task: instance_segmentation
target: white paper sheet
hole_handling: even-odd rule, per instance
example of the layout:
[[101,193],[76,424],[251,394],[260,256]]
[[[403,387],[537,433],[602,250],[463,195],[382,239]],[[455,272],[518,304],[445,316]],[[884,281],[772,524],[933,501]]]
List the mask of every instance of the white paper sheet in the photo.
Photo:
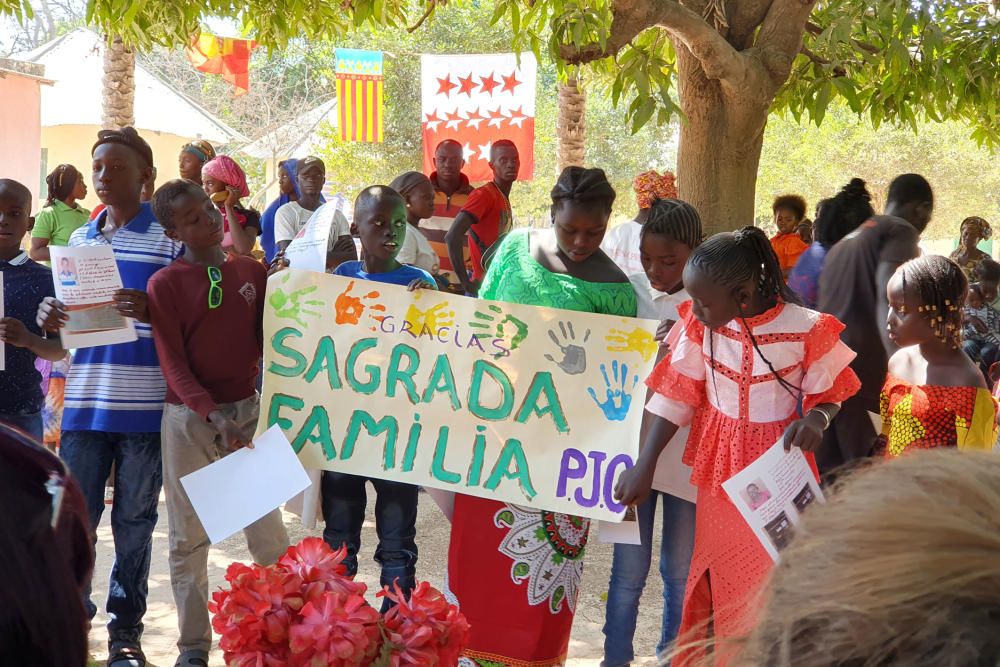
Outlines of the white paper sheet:
[[883,430],[883,422],[882,418],[880,414],[874,412],[868,411],[869,417],[877,435],[881,435]]
[[288,261],[291,268],[319,272],[325,272],[328,246],[330,234],[334,224],[335,214],[345,203],[343,197],[337,196],[324,204],[317,209],[285,250],[285,257]]
[[254,440],[254,449],[244,448],[180,479],[205,530],[213,544],[223,540],[253,523],[301,492],[309,486],[311,480],[279,427],[274,426]]
[[612,522],[600,520],[598,524],[598,540],[602,543],[616,543],[634,545],[641,545],[640,531],[635,509],[630,506],[626,512],[621,522]]
[[723,488],[771,557],[777,562],[779,552],[790,540],[802,512],[815,501],[826,502],[823,494],[803,453],[796,447],[785,453],[783,439],[769,449],[750,465],[722,484]]
[[454,512],[455,494],[449,491],[425,487],[424,490],[427,494],[436,504],[450,523],[452,522]]
[[689,427],[682,427],[663,449],[657,462],[652,485],[653,489],[682,499],[692,503],[696,502],[697,494],[697,488],[691,482],[692,467],[683,463],[682,459],[690,431]]
[[322,519],[321,504],[321,482],[322,470],[314,469],[306,469],[311,484],[303,491],[288,501],[285,506],[285,510],[299,516],[303,527],[310,530],[315,528],[318,519]]
[[134,320],[122,316],[114,307],[113,294],[123,286],[113,250],[110,246],[82,247],[66,247],[50,246],[52,270],[56,296],[64,305],[69,316],[69,320],[61,331],[61,337],[64,349],[73,349],[136,341],[137,337]]

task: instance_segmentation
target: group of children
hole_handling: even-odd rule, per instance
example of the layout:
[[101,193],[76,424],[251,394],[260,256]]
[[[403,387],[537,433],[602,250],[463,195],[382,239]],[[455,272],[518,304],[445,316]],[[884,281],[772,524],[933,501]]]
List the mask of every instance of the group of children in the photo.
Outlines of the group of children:
[[[235,162],[203,145],[188,145],[181,153],[182,180],[168,181],[143,203],[143,191],[153,179],[152,151],[133,129],[101,132],[93,152],[93,185],[105,208],[91,220],[75,202],[87,193],[81,174],[65,164],[52,175],[43,235],[31,243],[31,255],[46,260],[48,244],[109,245],[115,252],[124,286],[114,297],[120,313],[137,321],[137,342],[78,350],[67,380],[62,455],[84,492],[92,526],[98,525],[104,506],[104,484],[114,464],[116,488],[112,521],[116,555],[108,596],[110,667],[144,666],[141,637],[157,499],[163,484],[169,517],[171,583],[179,615],[179,667],[207,667],[211,636],[207,607],[209,542],[179,479],[252,441],[260,410],[256,384],[263,345],[263,313],[268,267],[248,256],[259,234],[267,238],[270,269],[287,267],[286,247],[322,204],[325,167],[317,157],[281,165],[281,198],[262,217],[239,204],[248,193],[244,174]],[[720,487],[781,438],[813,459],[841,406],[860,386],[837,318],[803,307],[784,279],[806,248],[805,201],[789,196],[774,202],[780,236],[770,239],[754,226],[704,239],[699,213],[669,190],[674,181],[648,173],[637,181],[640,221],[601,244],[631,283],[636,316],[660,321],[664,344],[650,378],[639,459],[616,483],[616,499],[637,509],[642,545],[615,545],[605,627],[605,666],[627,665],[634,660],[633,639],[641,594],[650,568],[656,507],[662,506],[660,570],[664,580],[664,608],[657,652],[664,656],[677,636],[692,647],[677,654],[674,664],[703,659],[709,628],[714,640],[736,639],[751,632],[756,614],[753,596],[772,569],[772,561]],[[1000,264],[979,257],[971,286],[958,263],[928,255],[900,265],[887,284],[888,338],[901,348],[891,357],[881,399],[885,457],[896,457],[908,449],[947,446],[981,450],[994,446],[996,406],[983,373],[1000,352],[1000,319],[990,305],[997,295]],[[58,333],[69,317],[53,293],[51,272],[20,249],[33,223],[30,192],[20,183],[0,179],[0,255],[5,309],[0,331],[6,350],[0,420],[40,437],[43,391],[35,359],[65,359]],[[346,217],[336,217],[328,250],[328,270],[338,275],[423,289],[438,289],[440,261],[420,232],[420,222],[434,214],[435,183],[418,172],[407,172],[388,185],[367,187],[354,201],[353,220],[363,253],[360,261]],[[347,545],[349,574],[357,573],[367,482],[374,484],[382,584],[416,585],[416,487],[326,471],[322,484],[325,540],[334,546]],[[493,253],[503,258],[531,239],[508,232],[511,218],[507,195],[518,174],[516,148],[500,143],[491,154],[496,180],[455,223],[463,235],[488,218],[491,238],[467,241],[483,275]],[[258,563],[273,564],[289,544],[277,510],[245,529],[250,553]],[[675,467],[688,466],[697,502],[662,492],[662,479]],[[558,231],[545,263],[582,262],[601,250],[578,251]],[[720,665],[735,653],[735,644],[719,643],[715,650]],[[465,263],[451,234],[447,246],[454,265]],[[476,275],[459,279],[471,291],[477,290]],[[604,237],[608,215],[592,221]],[[815,231],[820,242],[832,234],[820,224]],[[554,212],[566,198],[553,191]]]

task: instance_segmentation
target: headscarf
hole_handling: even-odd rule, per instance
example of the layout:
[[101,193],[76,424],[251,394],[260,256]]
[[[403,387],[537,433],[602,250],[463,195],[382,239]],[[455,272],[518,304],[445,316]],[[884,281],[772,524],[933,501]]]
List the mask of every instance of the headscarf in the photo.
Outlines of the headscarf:
[[419,186],[424,183],[430,184],[429,178],[420,172],[414,171],[409,171],[398,176],[391,182],[389,187],[396,191],[405,199],[409,193]]
[[662,176],[655,171],[647,171],[634,178],[633,187],[636,193],[637,202],[640,209],[649,209],[657,199],[677,199],[677,191],[675,177],[672,172],[666,171]]
[[216,157],[216,152],[212,145],[204,140],[198,139],[184,145],[181,150],[182,153],[186,152],[192,154],[203,164]]
[[202,168],[202,178],[209,177],[222,182],[231,187],[238,189],[241,197],[248,197],[250,194],[243,169],[229,156],[223,155],[209,160]]
[[146,166],[153,167],[153,155],[152,150],[148,143],[141,137],[133,127],[127,126],[119,130],[100,130],[98,133],[98,139],[92,149],[92,156],[99,146],[112,143],[126,146],[130,148],[143,159]]
[[992,230],[990,224],[983,218],[976,216],[970,216],[963,220],[960,227],[960,230],[964,230],[968,227],[978,232],[983,240],[987,240],[991,238],[992,234]]

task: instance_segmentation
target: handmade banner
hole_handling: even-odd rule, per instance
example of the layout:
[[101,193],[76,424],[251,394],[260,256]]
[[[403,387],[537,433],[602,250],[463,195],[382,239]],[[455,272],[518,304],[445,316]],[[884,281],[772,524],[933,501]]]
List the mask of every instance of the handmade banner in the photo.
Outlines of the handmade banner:
[[533,179],[536,72],[536,60],[531,53],[520,54],[520,64],[516,54],[421,56],[422,126],[424,161],[424,172],[430,174],[433,170],[434,149],[445,139],[454,139],[464,147],[466,163],[464,173],[473,181],[492,181],[492,173],[489,167],[489,150],[493,143],[501,139],[512,140],[518,148],[521,165],[519,179],[527,180]]
[[656,322],[478,300],[436,291],[407,292],[403,287],[290,269],[270,277],[267,294],[263,396],[260,432],[276,424],[283,430],[305,466],[405,482],[489,498],[518,505],[614,521],[625,511],[613,498],[614,481],[636,459],[646,377],[657,351]]
[[383,141],[383,52],[373,51],[337,48],[335,74],[337,88],[338,120],[341,141],[349,142],[375,142],[379,143]]

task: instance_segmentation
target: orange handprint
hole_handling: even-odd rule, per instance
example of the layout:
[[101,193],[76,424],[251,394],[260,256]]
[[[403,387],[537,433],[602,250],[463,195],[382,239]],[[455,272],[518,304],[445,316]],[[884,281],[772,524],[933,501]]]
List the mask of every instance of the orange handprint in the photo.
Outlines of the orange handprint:
[[[352,280],[344,291],[336,299],[334,305],[336,324],[343,324],[358,325],[366,311],[376,311],[367,313],[375,322],[379,322],[384,318],[385,306],[379,303],[365,303],[380,297],[380,292],[373,290],[361,296],[349,294],[356,283]],[[374,325],[369,328],[374,332],[376,328]]]

